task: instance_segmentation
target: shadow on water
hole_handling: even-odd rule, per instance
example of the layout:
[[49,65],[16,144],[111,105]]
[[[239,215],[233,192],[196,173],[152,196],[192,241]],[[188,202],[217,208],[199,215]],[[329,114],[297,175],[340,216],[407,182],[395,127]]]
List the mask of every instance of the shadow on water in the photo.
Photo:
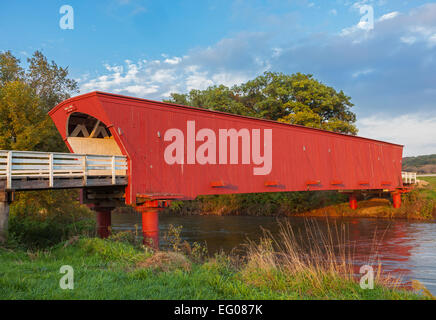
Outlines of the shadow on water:
[[[406,280],[416,279],[420,281],[432,292],[436,294],[436,222],[412,222],[404,220],[337,218],[312,218],[290,217],[284,218],[241,216],[177,216],[161,215],[159,218],[161,246],[166,247],[163,237],[170,225],[183,226],[181,238],[189,242],[206,242],[208,250],[211,254],[222,250],[226,252],[243,247],[247,240],[258,241],[263,235],[262,229],[267,229],[273,236],[279,232],[280,222],[287,220],[300,240],[302,247],[309,246],[308,241],[321,241],[315,236],[309,236],[306,231],[308,223],[315,224],[320,237],[334,226],[346,230],[346,244],[353,247],[353,264],[358,265],[367,263],[369,256],[373,255],[376,250],[384,272],[389,272]],[[141,215],[133,214],[112,214],[113,230],[135,230],[135,223],[139,229],[141,225]],[[340,241],[333,236],[333,242]],[[376,242],[378,248],[373,248]]]

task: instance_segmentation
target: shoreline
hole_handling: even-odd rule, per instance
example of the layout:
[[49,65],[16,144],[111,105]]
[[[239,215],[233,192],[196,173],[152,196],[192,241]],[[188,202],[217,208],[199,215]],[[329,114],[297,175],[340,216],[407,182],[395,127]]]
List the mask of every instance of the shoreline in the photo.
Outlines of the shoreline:
[[[394,209],[389,199],[383,198],[374,198],[367,200],[358,200],[356,210],[352,210],[349,206],[349,202],[342,195],[342,198],[332,193],[329,194],[325,193],[319,199],[313,198],[302,198],[301,202],[295,201],[291,207],[282,207],[281,200],[273,201],[265,204],[265,210],[261,211],[257,210],[253,212],[243,204],[239,203],[235,205],[230,201],[223,201],[220,203],[213,203],[213,199],[205,201],[206,205],[211,200],[212,205],[201,206],[201,201],[194,200],[191,205],[176,205],[175,209],[170,209],[165,212],[175,216],[203,215],[234,216],[259,216],[282,217],[339,217],[362,218],[391,219],[401,219],[425,221],[432,221],[436,220],[436,177],[431,176],[427,177],[421,177],[414,189],[408,193],[402,195],[402,203],[400,208]],[[306,206],[307,209],[298,209],[299,205]],[[271,204],[276,204],[275,208],[271,210]],[[318,201],[318,204],[314,206],[312,201]],[[258,202],[257,206],[262,205]]]
[[277,218],[294,217],[324,217],[347,218],[362,218],[385,219],[398,219],[424,221],[436,221],[436,203],[431,216],[424,216],[418,212],[410,212],[412,204],[406,205],[406,208],[394,209],[388,199],[378,198],[374,198],[369,200],[364,200],[358,201],[358,207],[354,210],[351,209],[348,202],[337,204],[298,213],[265,215],[252,215],[244,213],[242,214],[219,214],[211,212],[205,213],[183,214],[175,212],[166,212],[162,214],[170,216],[236,216],[259,217],[273,217]]
[[392,219],[418,220],[421,221],[432,221],[436,220],[436,207],[434,208],[431,216],[425,216],[421,215],[417,212],[408,212],[406,208],[402,209],[394,209],[389,200],[377,198],[372,198],[374,199],[359,201],[358,206],[356,210],[352,210],[347,203],[338,204],[308,211],[296,214],[288,215],[290,216],[313,217],[335,217],[358,218]]

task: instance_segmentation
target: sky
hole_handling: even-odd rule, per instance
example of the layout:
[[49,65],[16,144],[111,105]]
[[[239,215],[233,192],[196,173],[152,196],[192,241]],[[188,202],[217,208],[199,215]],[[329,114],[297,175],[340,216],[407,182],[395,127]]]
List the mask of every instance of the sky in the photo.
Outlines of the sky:
[[[62,66],[68,66],[71,77],[78,81],[81,93],[97,90],[156,100],[166,99],[171,92],[185,93],[192,89],[204,89],[211,85],[223,84],[229,86],[242,83],[268,71],[291,74],[296,72],[309,73],[322,82],[351,96],[360,136],[383,140],[405,145],[404,155],[409,156],[436,153],[436,2],[416,0],[264,0],[174,0],[170,1],[134,0],[82,1],[77,0],[17,1],[0,1],[0,51],[9,50],[24,62],[36,50],[40,50],[51,60]],[[60,10],[65,5],[70,5],[69,10]]]

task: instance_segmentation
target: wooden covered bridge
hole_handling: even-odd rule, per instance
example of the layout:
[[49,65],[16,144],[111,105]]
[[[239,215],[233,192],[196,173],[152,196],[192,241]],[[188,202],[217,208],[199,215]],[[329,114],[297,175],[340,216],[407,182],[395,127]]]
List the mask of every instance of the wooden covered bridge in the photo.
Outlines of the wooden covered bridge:
[[356,194],[360,192],[388,192],[392,194],[394,207],[398,208],[401,203],[401,194],[405,189],[403,183],[413,183],[413,176],[401,172],[403,146],[365,138],[208,110],[99,92],[92,92],[66,100],[54,108],[49,113],[71,153],[50,153],[23,151],[0,151],[0,209],[0,238],[7,227],[8,205],[13,199],[14,191],[66,188],[79,188],[83,189],[81,201],[96,211],[99,235],[103,237],[108,237],[112,210],[123,203],[134,206],[142,215],[144,239],[152,238],[154,245],[158,245],[158,211],[174,199],[193,199],[198,195],[266,192],[336,190],[350,194],[350,207],[357,208]]

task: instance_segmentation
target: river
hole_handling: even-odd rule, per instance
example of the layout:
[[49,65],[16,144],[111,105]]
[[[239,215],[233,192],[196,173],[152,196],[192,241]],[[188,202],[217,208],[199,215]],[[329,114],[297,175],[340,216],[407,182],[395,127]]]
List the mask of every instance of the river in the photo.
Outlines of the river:
[[[235,248],[241,248],[248,239],[256,241],[262,236],[262,228],[268,230],[273,234],[279,233],[280,223],[285,219],[289,222],[295,232],[303,234],[303,241],[309,241],[309,237],[305,240],[304,231],[308,225],[316,228],[318,234],[323,233],[328,234],[328,228],[344,230],[339,232],[346,235],[346,243],[353,247],[354,265],[365,264],[369,256],[374,253],[374,244],[377,243],[377,250],[383,272],[388,272],[397,277],[402,277],[404,284],[413,279],[419,280],[434,294],[436,294],[436,225],[434,221],[428,222],[396,220],[353,218],[308,218],[296,217],[282,218],[242,216],[171,216],[162,214],[159,218],[161,246],[166,246],[163,236],[171,224],[175,226],[183,226],[181,234],[183,240],[190,242],[206,242],[209,253],[212,254],[221,250],[228,252]],[[141,215],[132,213],[112,214],[112,225],[114,230],[135,230],[135,225],[141,227]]]

